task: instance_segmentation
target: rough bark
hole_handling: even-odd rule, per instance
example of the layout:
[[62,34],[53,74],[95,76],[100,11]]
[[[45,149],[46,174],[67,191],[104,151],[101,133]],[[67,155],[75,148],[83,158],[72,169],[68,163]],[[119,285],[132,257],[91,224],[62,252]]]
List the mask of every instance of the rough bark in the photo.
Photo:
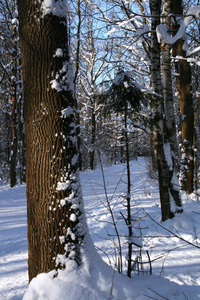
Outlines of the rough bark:
[[159,186],[162,216],[163,221],[170,218],[174,216],[175,211],[171,206],[172,202],[174,198],[172,186],[172,171],[169,164],[168,159],[166,156],[166,149],[167,145],[164,140],[164,122],[163,115],[164,111],[163,90],[161,78],[160,46],[157,40],[156,32],[156,28],[160,22],[159,15],[160,17],[161,1],[159,0],[151,0],[150,3],[151,12],[152,16],[152,21],[151,48],[151,77],[152,89],[157,94],[153,97],[151,105],[152,109],[152,127],[153,145],[158,167]]
[[[179,100],[180,109],[181,129],[181,144],[182,142],[181,151],[181,177],[180,175],[181,188],[188,193],[192,193],[194,189],[194,185],[193,181],[194,175],[194,148],[195,140],[194,117],[194,100],[192,95],[191,78],[191,68],[189,63],[186,59],[186,53],[183,49],[184,39],[179,39],[173,46],[173,55],[174,57],[178,56],[183,58],[175,61],[175,66],[176,72],[180,75],[176,77]],[[172,9],[172,13],[176,15],[183,16],[182,0],[173,1]],[[175,35],[180,25],[175,23],[173,27],[174,31]]]
[[[170,143],[171,148],[174,153],[174,156],[178,156],[177,142],[176,133],[175,119],[174,108],[173,94],[172,83],[172,78],[171,73],[172,75],[171,56],[171,47],[169,44],[165,43],[162,46],[162,62],[163,84],[163,91],[165,106],[165,120],[166,128],[165,126],[166,135]],[[172,13],[172,0],[165,0],[164,4],[163,13],[164,18],[163,19],[163,24],[165,24],[168,29],[169,30],[170,30],[171,24],[171,18],[170,14]],[[178,170],[178,161],[176,161],[177,166],[176,166]]]
[[[75,122],[73,111],[73,95],[70,84],[73,80],[69,65],[69,60],[66,19],[63,15],[49,13],[47,14],[42,13],[40,0],[18,0],[20,44],[21,44],[23,80],[24,86],[26,146],[27,197],[28,231],[28,241],[29,255],[28,260],[29,280],[42,272],[47,272],[58,267],[63,267],[62,257],[68,257],[81,263],[80,248],[82,241],[83,233],[79,226],[82,218],[81,193],[77,168],[78,158],[77,154]],[[62,6],[64,1],[58,2]]]
[[[177,173],[179,170],[179,154],[177,142],[176,129],[173,95],[172,80],[171,51],[171,47],[168,43],[164,43],[161,48],[162,48],[162,69],[163,89],[164,105],[165,113],[164,140],[167,145],[169,142],[170,150],[171,161],[170,172],[170,180],[172,183],[170,186],[170,191],[173,196],[175,202],[178,207],[181,207],[181,201],[179,193],[179,183],[177,177]],[[172,0],[165,0],[163,7],[163,25],[164,23],[169,31],[171,27],[171,22],[172,4]]]

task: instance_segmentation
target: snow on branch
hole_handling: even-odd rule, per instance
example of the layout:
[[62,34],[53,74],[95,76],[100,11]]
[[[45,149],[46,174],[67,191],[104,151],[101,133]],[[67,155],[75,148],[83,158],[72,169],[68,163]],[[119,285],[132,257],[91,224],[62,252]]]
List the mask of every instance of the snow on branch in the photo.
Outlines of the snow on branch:
[[51,14],[59,17],[63,17],[66,18],[67,10],[67,1],[65,0],[44,0],[41,5],[42,13],[43,13],[43,17],[48,14]]
[[194,18],[198,18],[200,14],[200,5],[196,5],[198,6],[191,6],[188,10],[186,17],[184,19],[181,23],[178,31],[175,36],[173,36],[169,35],[167,31],[167,27],[163,24],[158,25],[156,29],[158,41],[160,44],[161,40],[163,40],[167,43],[171,45],[172,45],[178,40],[182,38],[185,34],[186,27],[188,26],[193,19]]

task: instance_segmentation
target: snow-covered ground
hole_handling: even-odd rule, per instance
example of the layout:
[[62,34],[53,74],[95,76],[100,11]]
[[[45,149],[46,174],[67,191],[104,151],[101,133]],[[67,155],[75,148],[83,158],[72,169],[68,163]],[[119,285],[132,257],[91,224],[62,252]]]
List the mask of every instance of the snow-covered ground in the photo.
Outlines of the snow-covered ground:
[[[49,275],[43,274],[34,279],[28,289],[27,254],[27,235],[25,185],[17,186],[12,189],[7,185],[0,185],[0,300],[21,299],[26,291],[24,300],[40,299],[65,300],[69,299],[80,300],[118,299],[122,300],[135,299],[139,300],[152,299],[174,299],[179,300],[183,299],[196,300],[200,299],[200,248],[189,245],[184,241],[188,241],[200,247],[200,204],[194,196],[187,197],[182,193],[184,212],[173,219],[160,223],[161,217],[157,182],[149,179],[146,160],[140,157],[139,161],[131,161],[132,201],[132,212],[137,219],[147,215],[139,221],[135,221],[133,233],[137,236],[142,235],[142,243],[144,247],[142,254],[143,261],[147,261],[146,250],[148,250],[152,263],[152,275],[149,274],[149,264],[144,264],[144,273],[133,273],[132,280],[123,275],[119,275],[109,267],[97,256],[90,243],[89,255],[85,257],[82,268],[77,269],[75,265],[69,262],[67,270],[60,272],[57,278],[52,279],[52,271]],[[81,178],[85,207],[90,233],[100,256],[107,263],[112,265],[116,262],[114,242],[116,243],[115,233],[107,207],[101,171],[98,169],[94,171],[86,171],[81,173]],[[126,172],[124,164],[110,167],[105,167],[104,171],[107,194],[113,210],[122,243],[123,267],[124,274],[126,274],[125,257],[127,253],[127,245],[124,237],[127,233],[127,228],[122,217],[126,212],[124,197],[126,193]],[[179,236],[182,240],[172,236],[172,232]],[[163,230],[158,224],[163,226],[170,231]],[[139,243],[140,239],[134,240]]]

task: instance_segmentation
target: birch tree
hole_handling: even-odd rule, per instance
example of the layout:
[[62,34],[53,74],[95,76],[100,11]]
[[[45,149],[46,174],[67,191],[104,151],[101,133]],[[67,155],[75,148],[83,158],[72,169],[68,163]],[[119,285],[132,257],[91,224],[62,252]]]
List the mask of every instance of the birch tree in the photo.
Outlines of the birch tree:
[[42,272],[47,272],[53,269],[65,267],[65,258],[67,257],[81,264],[81,248],[85,234],[81,190],[77,165],[78,165],[77,143],[73,105],[74,100],[73,93],[73,74],[70,59],[65,0],[53,1],[18,0],[20,44],[21,43],[25,106],[25,119],[27,162],[26,166],[27,174],[27,204],[28,226],[28,242],[29,254],[28,258],[29,280]]
[[163,90],[162,82],[161,77],[160,46],[157,39],[156,32],[156,27],[160,24],[161,0],[151,0],[150,5],[152,17],[151,40],[151,69],[152,75],[151,79],[152,83],[152,88],[155,93],[155,97],[153,97],[151,106],[153,111],[152,120],[152,126],[153,144],[157,162],[158,166],[159,185],[161,206],[162,216],[163,221],[174,216],[175,212],[181,211],[181,203],[176,203],[177,189],[176,184],[179,184],[175,180],[172,167],[171,151],[170,144],[166,142],[164,135],[164,120],[163,115],[164,111]]
[[[180,75],[176,77],[178,92],[180,109],[181,129],[181,175],[180,179],[181,183],[181,188],[188,193],[192,193],[194,189],[194,151],[195,139],[194,116],[194,101],[192,92],[191,79],[191,68],[189,63],[186,58],[186,52],[183,46],[185,42],[184,38],[180,38],[173,46],[173,55],[174,57],[178,56],[180,58],[175,61],[175,70]],[[182,0],[173,1],[172,9],[172,13],[183,17],[183,4]],[[174,34],[176,34],[179,28],[179,24],[176,20],[173,26]]]
[[[171,52],[171,44],[165,43],[161,46],[162,52],[162,75],[163,87],[164,109],[163,113],[165,117],[164,120],[164,139],[165,143],[169,149],[170,153],[164,155],[170,155],[171,162],[169,167],[170,169],[170,192],[173,196],[175,202],[178,207],[182,206],[181,205],[181,201],[179,193],[179,182],[177,177],[177,173],[179,170],[179,155],[177,138],[176,131],[176,126],[174,110],[173,92],[172,79],[172,75]],[[165,0],[163,6],[163,23],[169,31],[171,26],[170,18],[172,6],[172,0]]]
[[[175,117],[174,110],[173,87],[172,78],[172,61],[171,54],[172,46],[164,41],[161,46],[162,52],[161,50],[162,58],[162,70],[163,86],[163,90],[165,113],[165,129],[166,133],[165,134],[166,138],[169,142],[172,150],[173,167],[178,173],[179,167],[179,154],[177,142],[176,127]],[[162,17],[163,23],[170,32],[171,29],[171,24],[172,4],[173,0],[165,0],[163,4],[163,13]]]

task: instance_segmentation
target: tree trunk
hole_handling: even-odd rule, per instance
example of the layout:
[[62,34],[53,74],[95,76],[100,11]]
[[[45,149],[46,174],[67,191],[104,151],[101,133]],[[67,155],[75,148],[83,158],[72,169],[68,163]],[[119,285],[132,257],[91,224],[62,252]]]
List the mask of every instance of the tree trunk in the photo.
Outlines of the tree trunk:
[[16,167],[17,151],[17,142],[18,144],[17,137],[17,93],[16,89],[17,87],[16,83],[17,77],[17,34],[16,25],[12,24],[12,36],[13,40],[12,41],[13,46],[12,61],[13,59],[12,65],[11,86],[11,94],[12,106],[11,113],[12,117],[11,121],[12,135],[11,153],[10,162],[10,187],[14,187],[17,181]]
[[[176,60],[175,65],[176,72],[180,75],[176,77],[176,80],[178,89],[179,103],[180,107],[181,129],[181,143],[182,141],[181,150],[181,173],[180,177],[181,187],[184,190],[188,193],[192,193],[194,189],[194,185],[193,181],[194,175],[194,145],[195,141],[194,118],[194,108],[192,92],[191,81],[191,68],[189,64],[186,59],[186,53],[183,49],[184,39],[179,39],[173,46],[173,56],[175,57],[178,56],[184,58]],[[173,2],[172,11],[175,15],[183,15],[182,0],[178,0]],[[179,27],[179,24],[174,24],[174,33],[175,35]]]
[[164,144],[164,121],[163,117],[164,109],[163,94],[163,90],[161,78],[160,61],[160,46],[157,39],[156,32],[156,28],[160,23],[159,19],[161,6],[161,0],[150,0],[150,5],[152,17],[151,54],[151,61],[152,89],[156,94],[152,101],[151,105],[152,109],[152,119],[153,145],[158,167],[159,186],[162,216],[162,221],[173,217],[176,210],[172,205],[174,200],[174,196],[171,191],[171,188],[173,184],[172,179],[172,174],[171,167],[169,164],[169,160],[171,157],[166,157],[167,152],[171,155],[170,151],[166,151],[168,149],[169,143]]
[[18,101],[17,105],[18,121],[18,142],[19,162],[19,174],[20,184],[27,181],[26,180],[25,160],[25,141],[24,122],[24,106],[23,87],[22,80],[21,61],[21,56],[18,61],[18,83],[19,81],[17,95]]
[[92,108],[92,122],[91,126],[92,130],[91,135],[91,146],[89,146],[93,149],[90,150],[90,167],[92,171],[94,169],[94,165],[95,151],[95,147],[96,131],[96,123],[95,108]]
[[66,8],[66,1],[58,0],[55,7],[45,7],[45,2],[30,0],[18,0],[20,44],[21,44],[23,80],[24,86],[26,145],[27,196],[28,240],[29,256],[28,260],[29,280],[42,272],[47,272],[58,267],[63,267],[65,257],[73,259],[79,264],[81,263],[80,250],[84,234],[80,224],[82,217],[82,204],[81,191],[77,166],[78,160],[76,140],[75,120],[73,110],[73,81],[68,48],[67,21],[65,16]]
[[[162,63],[163,85],[163,91],[165,106],[165,128],[167,139],[169,140],[170,144],[171,147],[174,154],[177,158],[177,162],[173,162],[176,163],[176,170],[179,170],[178,151],[176,133],[176,129],[174,109],[173,93],[172,84],[172,79],[171,75],[172,71],[171,60],[171,47],[170,45],[165,43],[162,47]],[[164,4],[163,13],[164,17],[163,20],[163,25],[164,23],[169,31],[170,29],[171,23],[170,19],[170,15],[172,12],[172,0],[165,0]]]
[[[165,115],[164,138],[165,144],[169,144],[168,147],[170,151],[169,155],[171,160],[170,171],[170,180],[171,184],[170,187],[170,191],[173,196],[175,202],[178,207],[181,207],[181,201],[179,193],[179,182],[177,177],[177,173],[179,170],[179,154],[177,142],[176,131],[175,117],[174,110],[173,91],[172,86],[172,80],[171,73],[172,75],[171,58],[171,46],[168,44],[164,44],[162,47],[162,67],[163,89]],[[170,17],[172,10],[172,0],[164,0],[163,14],[164,16],[163,21],[163,25],[164,23],[169,31],[171,23],[170,21]]]
[[129,145],[128,133],[127,122],[127,109],[126,100],[125,103],[125,117],[124,115],[125,121],[125,134],[126,152],[126,156],[127,176],[127,192],[126,201],[127,213],[127,217],[128,237],[128,259],[127,276],[131,278],[132,262],[132,245],[133,247],[132,240],[133,232],[132,225],[131,206],[131,189],[130,170],[130,164]]
[[74,79],[75,93],[75,101],[74,105],[75,109],[76,127],[77,142],[77,146],[79,151],[79,170],[82,170],[82,155],[81,138],[80,121],[79,104],[78,99],[76,93],[77,80],[79,72],[80,66],[80,44],[81,26],[82,21],[81,18],[81,1],[79,0],[77,2],[78,8],[77,6],[78,24],[77,33],[76,35],[77,39],[76,56],[76,63]]

